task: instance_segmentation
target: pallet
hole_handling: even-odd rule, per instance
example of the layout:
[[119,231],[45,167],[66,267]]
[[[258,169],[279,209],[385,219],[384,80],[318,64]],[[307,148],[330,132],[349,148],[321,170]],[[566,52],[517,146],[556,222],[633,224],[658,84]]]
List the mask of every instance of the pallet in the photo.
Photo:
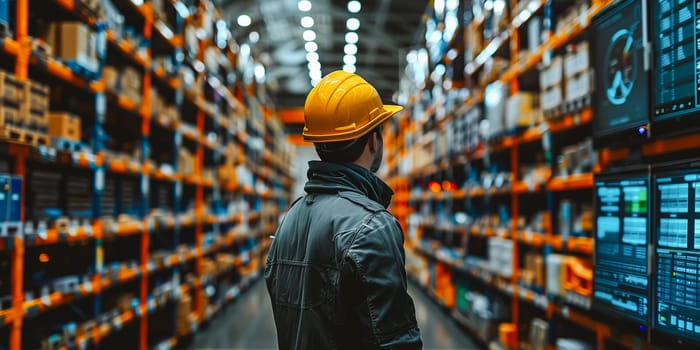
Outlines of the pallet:
[[0,131],[0,140],[2,140],[32,145],[37,146],[41,145],[45,146],[49,146],[49,137],[45,134],[43,134],[23,129],[12,127],[6,127]]
[[73,152],[88,152],[88,146],[84,143],[80,141],[76,141],[58,137],[59,138],[52,138],[52,147],[58,150]]

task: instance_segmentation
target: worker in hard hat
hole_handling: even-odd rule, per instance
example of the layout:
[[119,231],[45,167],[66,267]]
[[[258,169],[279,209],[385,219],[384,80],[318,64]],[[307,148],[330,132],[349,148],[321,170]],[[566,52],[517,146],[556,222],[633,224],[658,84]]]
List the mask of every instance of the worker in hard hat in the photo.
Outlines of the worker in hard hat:
[[305,127],[303,133],[304,140],[313,142],[321,161],[310,161],[304,196],[294,202],[278,228],[271,246],[265,270],[265,277],[272,304],[280,349],[308,350],[317,349],[422,349],[421,335],[417,326],[413,301],[408,294],[402,231],[396,219],[387,211],[393,191],[375,175],[382,161],[383,143],[381,132],[383,123],[401,110],[399,106],[383,105],[375,88],[358,75],[340,71],[326,75],[308,94],[304,108]]

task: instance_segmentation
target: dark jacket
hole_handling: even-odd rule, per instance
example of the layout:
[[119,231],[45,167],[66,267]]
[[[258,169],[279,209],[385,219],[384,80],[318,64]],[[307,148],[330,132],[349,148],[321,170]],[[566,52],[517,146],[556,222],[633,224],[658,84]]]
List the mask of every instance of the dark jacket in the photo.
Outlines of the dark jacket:
[[387,210],[393,193],[388,186],[368,170],[360,166],[313,161],[309,163],[308,180],[305,186],[306,195],[293,204],[276,232],[266,264],[265,277],[272,302],[280,349],[310,350],[343,349],[422,349],[422,342],[416,322],[414,304],[407,291],[402,230],[396,220]]

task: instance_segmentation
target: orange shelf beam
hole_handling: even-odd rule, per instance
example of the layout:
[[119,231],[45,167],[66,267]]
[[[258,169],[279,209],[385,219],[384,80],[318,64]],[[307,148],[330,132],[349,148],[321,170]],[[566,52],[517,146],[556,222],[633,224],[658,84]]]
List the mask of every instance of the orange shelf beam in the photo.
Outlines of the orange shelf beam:
[[550,191],[555,192],[592,189],[593,187],[593,173],[583,173],[585,174],[574,175],[566,177],[556,177],[551,179],[547,185],[547,189]]

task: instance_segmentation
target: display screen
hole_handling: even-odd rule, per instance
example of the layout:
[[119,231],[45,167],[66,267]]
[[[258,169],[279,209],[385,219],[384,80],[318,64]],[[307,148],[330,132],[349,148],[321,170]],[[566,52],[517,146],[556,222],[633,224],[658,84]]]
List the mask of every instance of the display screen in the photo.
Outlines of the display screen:
[[593,19],[592,26],[594,40],[595,85],[595,111],[594,128],[595,136],[601,136],[632,129],[648,123],[649,117],[649,80],[648,69],[645,65],[646,21],[645,22],[644,2],[639,0],[628,0],[612,7]]
[[682,116],[700,109],[700,90],[698,90],[700,78],[699,58],[700,46],[696,45],[699,28],[696,24],[698,13],[697,0],[680,0],[668,1],[654,0],[652,10],[655,85],[653,113],[655,120],[661,120],[672,117]]
[[647,267],[649,207],[649,174],[637,174],[635,175],[597,176],[595,183],[595,221],[596,229],[594,283],[594,302],[602,310],[609,311],[646,326],[648,318],[649,298],[649,276]]
[[656,285],[656,311],[654,317],[654,325],[658,330],[695,341],[700,341],[700,276],[699,272],[700,264],[700,169],[674,173],[662,173],[656,176],[655,189],[656,200],[655,211],[656,266],[657,270]]

